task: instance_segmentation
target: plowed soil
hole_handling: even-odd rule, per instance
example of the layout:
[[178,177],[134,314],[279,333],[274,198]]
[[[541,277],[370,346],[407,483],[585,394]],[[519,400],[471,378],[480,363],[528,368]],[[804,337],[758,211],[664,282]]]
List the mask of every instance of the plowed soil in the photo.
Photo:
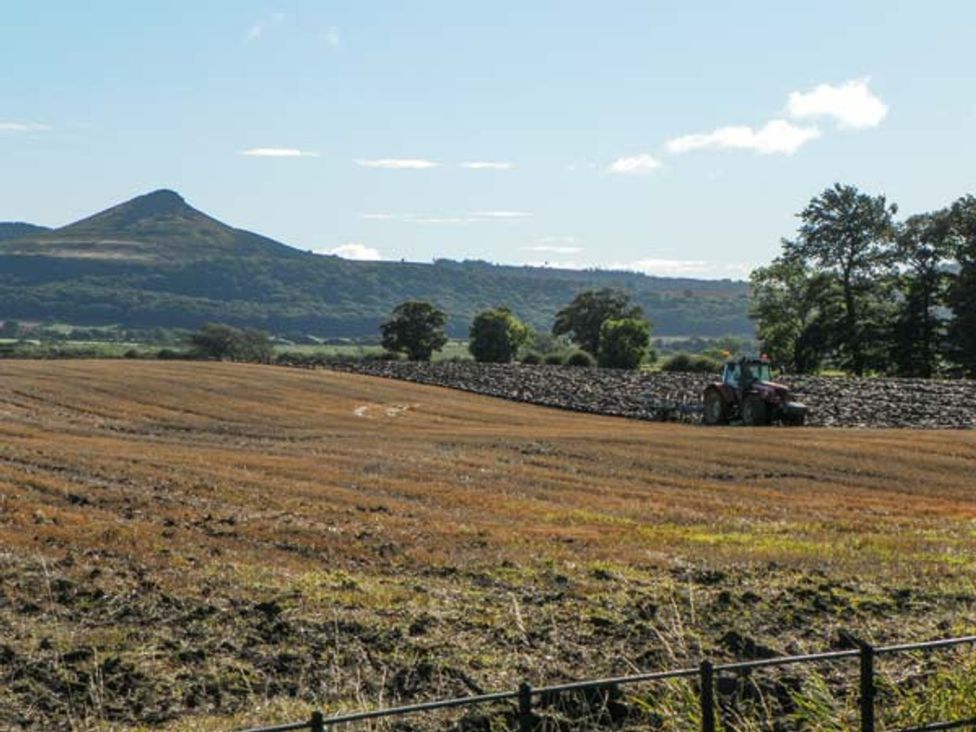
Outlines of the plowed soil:
[[[293,721],[310,709],[359,708],[556,681],[696,664],[702,656],[725,659],[838,648],[855,635],[877,641],[927,639],[974,628],[976,432],[961,431],[702,428],[583,415],[398,381],[328,371],[211,363],[2,361],[0,365],[0,729],[230,729],[246,723]],[[795,675],[768,687],[767,705],[787,705],[803,681]],[[447,728],[447,723],[415,718],[397,729]],[[498,729],[496,720],[466,718],[464,730]],[[661,730],[688,726],[678,718],[658,720]]]

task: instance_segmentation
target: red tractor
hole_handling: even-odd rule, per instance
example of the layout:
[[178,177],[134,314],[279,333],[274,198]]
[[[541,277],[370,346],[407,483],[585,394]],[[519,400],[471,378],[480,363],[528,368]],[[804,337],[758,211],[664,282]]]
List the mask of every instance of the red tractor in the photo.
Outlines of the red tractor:
[[793,400],[787,386],[772,381],[769,361],[765,358],[742,358],[728,361],[724,364],[721,380],[708,385],[703,392],[703,422],[707,425],[719,425],[737,421],[749,426],[760,426],[778,423],[787,426],[803,426],[808,407]]

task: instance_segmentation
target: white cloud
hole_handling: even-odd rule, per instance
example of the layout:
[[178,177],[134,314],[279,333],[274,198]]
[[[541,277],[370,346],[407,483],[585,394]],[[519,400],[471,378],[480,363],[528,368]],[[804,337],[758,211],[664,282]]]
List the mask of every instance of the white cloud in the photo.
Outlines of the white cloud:
[[672,153],[679,154],[702,149],[737,149],[752,150],[761,154],[782,154],[791,155],[808,142],[821,137],[819,128],[797,126],[785,120],[774,119],[758,130],[748,126],[730,126],[717,129],[709,133],[687,135],[669,140],[666,144],[667,150]]
[[554,261],[545,260],[547,261],[534,261],[526,262],[524,266],[540,268],[564,269],[575,270],[591,268],[591,266],[574,260]]
[[582,252],[584,248],[577,246],[542,244],[525,247],[523,248],[527,251],[564,254],[573,254]]
[[519,211],[503,210],[490,210],[488,211],[483,211],[473,212],[471,216],[484,219],[513,219],[529,217],[533,214]]
[[514,211],[483,211],[464,214],[456,214],[452,213],[440,215],[409,213],[368,212],[360,213],[359,217],[366,220],[383,221],[397,221],[414,224],[443,225],[452,225],[476,223],[494,220],[512,220],[531,216],[531,213]]
[[5,132],[11,132],[15,133],[24,132],[34,132],[49,131],[53,128],[49,125],[32,122],[20,122],[4,121],[0,123],[0,133]]
[[478,220],[470,217],[450,216],[437,217],[439,216],[412,216],[403,220],[416,224],[439,225],[451,225],[466,224],[475,222]]
[[875,127],[887,116],[888,108],[868,87],[869,79],[850,80],[839,85],[820,84],[810,92],[793,92],[788,95],[787,112],[792,117],[798,119],[825,117],[833,118],[842,128],[855,129]]
[[335,247],[327,252],[329,254],[352,260],[365,261],[374,261],[383,259],[380,253],[377,249],[358,243],[351,242],[346,244]]
[[413,170],[428,169],[438,167],[440,164],[436,162],[422,159],[358,159],[355,161],[359,166],[368,168],[389,169],[409,169]]
[[648,153],[625,157],[622,157],[613,162],[608,168],[608,172],[617,174],[634,175],[640,175],[647,174],[658,168],[663,164]]
[[662,277],[692,277],[706,279],[741,279],[749,274],[752,268],[749,264],[735,263],[709,262],[704,260],[691,260],[660,258],[649,258],[629,262],[599,263],[580,261],[576,259],[536,261],[525,262],[525,266],[567,269],[607,271],[627,271]]
[[709,263],[703,260],[687,260],[656,258],[649,258],[626,263],[617,263],[608,265],[609,269],[633,271],[654,275],[688,275],[701,274],[709,270]]
[[306,157],[318,157],[318,153],[294,148],[252,148],[238,152],[240,155],[252,157],[291,158]]
[[339,47],[341,40],[339,29],[333,25],[327,29],[323,35],[323,37],[326,43],[330,48],[335,49]]
[[475,170],[508,170],[514,167],[514,163],[503,161],[471,161],[462,163],[459,165],[463,168]]
[[245,36],[245,41],[249,43],[259,40],[263,36],[270,25],[280,25],[285,21],[287,16],[283,13],[279,12],[275,12],[266,18],[260,20],[250,27]]

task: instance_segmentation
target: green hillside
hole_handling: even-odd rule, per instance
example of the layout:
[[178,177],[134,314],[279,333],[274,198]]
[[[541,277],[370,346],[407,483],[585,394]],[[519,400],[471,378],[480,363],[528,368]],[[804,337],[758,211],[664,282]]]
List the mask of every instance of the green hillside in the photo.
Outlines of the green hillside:
[[21,222],[0,222],[0,241],[32,236],[49,231],[48,228],[27,223]]
[[451,334],[464,335],[473,313],[488,306],[507,305],[536,328],[548,328],[555,312],[584,288],[617,287],[629,291],[655,323],[655,334],[714,335],[752,333],[753,327],[747,316],[748,285],[741,282],[662,278],[623,272],[562,270],[439,260],[432,264],[396,262],[361,262],[303,252],[257,234],[232,228],[194,209],[173,191],[158,191],[137,198],[60,229],[33,231],[0,241],[0,318],[61,321],[87,325],[119,324],[130,327],[195,327],[208,320],[255,326],[279,332],[295,331],[344,336],[371,335],[395,304],[410,298],[430,299],[449,313]]

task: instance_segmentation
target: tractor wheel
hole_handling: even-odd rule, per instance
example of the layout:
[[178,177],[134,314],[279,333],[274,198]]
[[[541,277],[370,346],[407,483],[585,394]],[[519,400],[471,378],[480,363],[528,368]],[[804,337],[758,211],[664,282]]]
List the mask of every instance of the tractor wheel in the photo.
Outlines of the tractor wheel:
[[768,406],[759,394],[750,394],[744,398],[741,409],[743,423],[748,426],[764,426],[769,424],[769,413]]
[[703,423],[707,425],[716,425],[727,424],[729,420],[729,410],[727,402],[721,393],[716,388],[711,388],[705,392],[703,399]]

